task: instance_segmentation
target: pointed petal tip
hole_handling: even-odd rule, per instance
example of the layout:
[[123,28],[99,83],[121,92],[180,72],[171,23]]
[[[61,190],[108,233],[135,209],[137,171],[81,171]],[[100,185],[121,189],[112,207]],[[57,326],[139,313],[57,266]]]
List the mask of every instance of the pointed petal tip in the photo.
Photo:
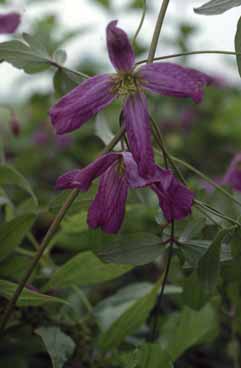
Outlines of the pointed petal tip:
[[125,31],[118,27],[117,26],[118,21],[113,19],[108,25],[106,29],[107,48],[110,60],[112,64],[117,71],[127,72],[132,70],[135,62],[135,58],[134,51],[131,44]]
[[10,34],[15,33],[21,22],[21,16],[19,13],[15,12],[9,12],[11,13],[4,14],[0,14],[0,34]]

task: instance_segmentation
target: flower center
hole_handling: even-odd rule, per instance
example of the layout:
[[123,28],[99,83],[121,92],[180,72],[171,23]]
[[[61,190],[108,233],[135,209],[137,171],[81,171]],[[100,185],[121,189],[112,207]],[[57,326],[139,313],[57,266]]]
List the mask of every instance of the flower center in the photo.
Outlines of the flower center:
[[117,171],[118,175],[122,177],[123,175],[124,177],[125,171],[125,167],[123,159],[121,159],[118,163],[117,167]]
[[124,97],[129,95],[134,94],[138,91],[139,87],[137,78],[131,74],[126,74],[128,73],[122,74],[120,73],[113,77],[114,81],[114,88],[115,92],[117,92],[119,96],[124,96]]

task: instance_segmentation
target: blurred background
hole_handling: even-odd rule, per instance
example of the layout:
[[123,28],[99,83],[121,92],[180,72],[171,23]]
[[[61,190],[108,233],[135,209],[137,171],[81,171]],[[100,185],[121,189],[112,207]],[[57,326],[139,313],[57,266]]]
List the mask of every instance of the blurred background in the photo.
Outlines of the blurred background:
[[[105,70],[110,66],[105,51],[105,26],[112,19],[119,19],[120,25],[126,29],[130,36],[135,33],[141,14],[142,0],[40,0],[17,0],[13,1],[7,0],[1,9],[18,10],[23,14],[23,21],[18,33],[29,32],[35,27],[47,16],[54,16],[56,22],[54,31],[56,36],[64,33],[73,34],[62,45],[68,54],[67,66],[75,66],[84,61],[101,64]],[[177,52],[181,49],[190,50],[234,50],[234,37],[237,22],[241,13],[240,8],[235,8],[221,15],[213,17],[201,16],[194,13],[193,8],[202,4],[203,0],[172,0],[169,7],[168,14],[159,44],[157,55],[163,55]],[[46,74],[34,78],[26,76],[18,71],[14,70],[10,65],[1,66],[0,75],[1,80],[0,91],[0,99],[8,101],[9,95],[15,99],[20,99],[30,92],[29,86],[36,89],[50,90],[51,86],[51,81]],[[188,58],[188,63],[199,68],[212,72],[235,83],[239,83],[239,77],[237,71],[234,67],[234,56],[208,55],[196,55]],[[140,35],[140,42],[145,55],[145,49],[150,44],[153,26],[160,7],[160,0],[147,0],[148,8],[146,19]],[[11,89],[14,84],[18,86],[18,93],[12,94]],[[185,46],[183,41],[181,36],[185,36]],[[1,40],[7,38],[1,35]]]

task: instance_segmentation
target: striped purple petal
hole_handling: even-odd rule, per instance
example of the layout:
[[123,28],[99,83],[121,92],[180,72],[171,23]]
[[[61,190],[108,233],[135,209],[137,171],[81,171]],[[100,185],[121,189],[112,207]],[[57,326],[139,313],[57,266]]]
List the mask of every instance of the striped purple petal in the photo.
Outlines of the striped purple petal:
[[158,196],[160,206],[166,219],[169,223],[175,220],[179,220],[191,214],[191,209],[193,202],[194,195],[191,191],[177,180],[169,170],[165,170],[159,169],[160,177],[160,182],[152,185],[151,187]]
[[104,173],[113,163],[121,158],[121,154],[115,153],[109,153],[102,156],[83,169],[75,170],[70,171],[63,175],[64,176],[59,177],[56,183],[56,189],[71,189],[76,188],[82,191],[87,191],[89,188],[93,180]]
[[118,22],[116,20],[109,23],[106,30],[107,43],[107,47],[110,59],[112,64],[117,71],[127,72],[131,70],[135,63],[135,57],[134,52],[127,35],[124,31],[116,26]]
[[123,152],[122,155],[124,163],[125,169],[125,173],[129,186],[134,189],[137,188],[142,188],[150,185],[156,183],[158,183],[160,180],[159,168],[157,166],[153,175],[147,178],[145,178],[141,177],[139,173],[137,164],[132,155],[131,152]]
[[101,75],[98,75],[88,79],[75,88],[57,102],[50,110],[50,117],[57,134],[63,134],[78,129],[98,112],[110,104],[116,97],[116,93],[113,92],[113,80],[111,76],[112,75],[105,74]]
[[143,87],[148,90],[155,93],[168,96],[183,97],[190,97],[196,102],[201,102],[204,92],[204,87],[211,83],[212,79],[205,74],[193,69],[188,68],[172,63],[154,63],[152,64],[147,64],[141,67],[137,73],[137,75]]
[[118,171],[118,166],[115,162],[100,178],[100,182],[98,191],[96,196],[89,209],[88,216],[88,225],[92,228],[96,228],[100,227],[104,231],[108,233],[117,233],[121,226],[124,218],[125,210],[125,204],[127,199],[128,191],[128,184],[125,175],[120,175]]
[[153,152],[151,141],[151,134],[149,122],[149,117],[147,107],[147,103],[145,95],[142,93],[138,93],[128,97],[124,106],[123,113],[123,118],[132,154],[138,166],[139,174],[143,177],[149,177],[153,175],[155,171],[154,157]]
[[10,34],[14,33],[17,29],[21,21],[21,17],[19,13],[15,12],[10,12],[12,13],[4,14],[0,14],[0,34]]

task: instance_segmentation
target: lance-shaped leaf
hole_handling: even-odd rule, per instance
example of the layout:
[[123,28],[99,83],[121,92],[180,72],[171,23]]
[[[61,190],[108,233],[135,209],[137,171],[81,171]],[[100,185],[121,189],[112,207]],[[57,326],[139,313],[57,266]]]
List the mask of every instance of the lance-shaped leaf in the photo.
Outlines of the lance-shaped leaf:
[[[30,194],[33,199],[34,202],[37,206],[38,202],[38,201],[30,185],[26,179],[14,168],[8,165],[0,165],[0,185],[4,186],[7,185],[15,185],[19,187],[25,191],[29,194]],[[0,43],[0,47],[1,49],[1,45]]]
[[241,0],[212,0],[199,7],[200,8],[195,8],[194,11],[199,14],[206,15],[212,15],[221,14],[230,9],[241,5]]
[[158,292],[160,288],[160,281],[158,281],[151,291],[143,297],[139,299],[114,322],[109,329],[102,334],[100,338],[99,344],[102,350],[109,350],[117,346],[123,341],[126,336],[130,335],[136,331],[146,320],[149,314],[155,303]]
[[[55,297],[35,291],[31,290],[26,287],[25,287],[19,298],[17,302],[17,306],[21,307],[34,306],[38,306],[43,305],[47,303],[58,303],[67,304],[67,302],[61,298]],[[0,280],[0,296],[5,298],[9,300],[11,299],[16,291],[18,285],[15,283],[4,280]]]
[[127,272],[133,267],[129,265],[124,265],[106,264],[102,262],[91,252],[84,252],[75,256],[67,262],[55,272],[50,280],[44,289],[48,290],[52,288],[63,288],[75,285],[81,286],[101,283],[118,277]]
[[0,226],[0,261],[12,253],[18,245],[20,245],[23,239],[30,229],[35,219],[35,215],[31,214],[27,214],[25,215],[19,216],[8,222],[2,223]]
[[[241,19],[240,17],[237,27],[237,29],[235,37],[235,50],[237,54],[236,59],[237,59],[237,63],[240,76],[241,76]],[[240,2],[241,4],[241,1]]]
[[210,246],[208,250],[201,259],[199,263],[198,271],[198,275],[203,286],[207,292],[211,295],[215,289],[217,285],[220,271],[220,257],[222,240],[223,240],[228,231],[225,229],[219,231],[215,238],[213,242]]
[[50,356],[52,363],[53,368],[62,368],[66,362],[70,359],[73,353],[75,348],[75,344],[71,337],[62,332],[58,327],[41,327],[35,331],[42,339]]

